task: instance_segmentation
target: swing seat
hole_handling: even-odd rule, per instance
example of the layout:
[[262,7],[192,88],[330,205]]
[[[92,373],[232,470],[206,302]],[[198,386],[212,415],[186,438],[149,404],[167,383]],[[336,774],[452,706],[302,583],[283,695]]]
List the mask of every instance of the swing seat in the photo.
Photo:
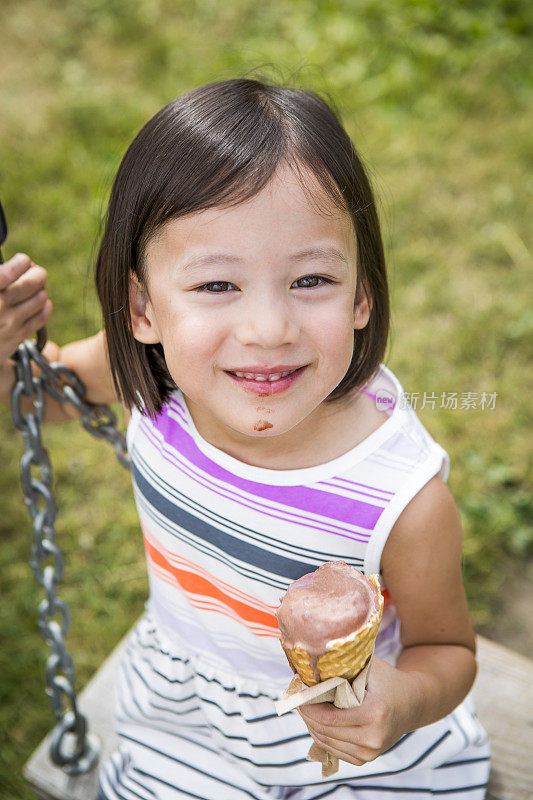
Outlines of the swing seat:
[[[492,750],[492,767],[487,800],[530,800],[533,796],[533,661],[483,637],[478,637],[478,674],[474,688],[474,695],[478,716],[489,734]],[[97,736],[101,744],[100,763],[106,760],[118,743],[113,724],[114,687],[118,666],[125,643],[126,636],[117,646],[79,696],[79,706],[88,719],[89,731]],[[98,765],[88,773],[75,777],[69,776],[49,760],[49,735],[43,741],[25,765],[24,775],[40,800],[96,800],[98,789]]]
[[51,734],[46,736],[24,766],[23,775],[30,784],[39,800],[95,800],[98,793],[98,777],[99,767],[111,754],[118,745],[118,738],[114,729],[113,711],[114,705],[114,688],[121,655],[126,643],[127,634],[115,648],[78,696],[78,707],[87,719],[88,731],[97,739],[100,746],[100,754],[98,762],[89,772],[75,776],[70,776],[52,762],[49,755]]

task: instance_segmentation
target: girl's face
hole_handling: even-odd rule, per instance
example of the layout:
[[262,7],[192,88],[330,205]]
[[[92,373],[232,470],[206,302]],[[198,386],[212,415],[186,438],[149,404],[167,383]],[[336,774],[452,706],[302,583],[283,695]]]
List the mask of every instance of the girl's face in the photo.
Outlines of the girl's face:
[[[364,292],[356,305],[356,239],[349,215],[336,209],[314,176],[308,172],[305,179],[317,203],[312,203],[292,169],[280,168],[268,185],[250,200],[229,209],[214,208],[166,223],[149,243],[146,252],[147,294],[133,281],[130,307],[135,338],[142,343],[162,343],[169,372],[183,393],[198,431],[211,443],[238,457],[252,451],[269,455],[293,451],[309,437],[316,442],[328,416],[323,401],[344,377],[352,359],[354,328],[364,328],[370,315]],[[236,372],[257,374],[261,371],[273,372],[277,380],[260,382],[236,376]],[[291,378],[279,378],[279,373],[299,368]]]

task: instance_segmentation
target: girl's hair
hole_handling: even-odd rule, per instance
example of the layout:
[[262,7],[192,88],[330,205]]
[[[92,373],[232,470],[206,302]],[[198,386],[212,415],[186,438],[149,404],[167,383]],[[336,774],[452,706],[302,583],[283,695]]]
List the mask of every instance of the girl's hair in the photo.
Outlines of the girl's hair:
[[96,262],[96,286],[102,308],[111,370],[117,394],[129,409],[134,405],[154,418],[175,386],[165,363],[162,345],[145,345],[134,339],[129,307],[129,288],[132,272],[147,291],[147,279],[144,257],[148,241],[166,221],[209,208],[236,205],[256,195],[267,183],[282,161],[296,169],[305,188],[301,165],[311,170],[335,205],[351,215],[356,238],[358,278],[356,296],[364,290],[371,304],[371,316],[365,328],[354,332],[354,353],[347,373],[326,400],[339,400],[354,388],[369,382],[385,354],[389,325],[389,302],[385,263],[379,223],[371,187],[360,159],[336,112],[314,92],[281,86],[255,79],[239,78],[212,83],[192,90],[172,101],[147,122],[130,145],[120,165],[111,193],[104,232]]

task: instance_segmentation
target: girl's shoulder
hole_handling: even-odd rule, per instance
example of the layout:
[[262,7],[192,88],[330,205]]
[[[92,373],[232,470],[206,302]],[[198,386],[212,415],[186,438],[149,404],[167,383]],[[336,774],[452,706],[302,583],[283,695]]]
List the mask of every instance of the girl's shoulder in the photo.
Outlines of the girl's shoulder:
[[449,462],[447,454],[423,424],[416,413],[416,404],[411,405],[411,397],[417,397],[417,393],[405,392],[402,385],[394,373],[382,363],[372,379],[359,390],[366,398],[367,418],[370,424],[379,420],[387,422],[388,441],[386,447],[394,452],[394,456],[404,457],[414,462],[425,458],[431,452],[442,457],[445,463],[442,473],[442,478],[447,479]]

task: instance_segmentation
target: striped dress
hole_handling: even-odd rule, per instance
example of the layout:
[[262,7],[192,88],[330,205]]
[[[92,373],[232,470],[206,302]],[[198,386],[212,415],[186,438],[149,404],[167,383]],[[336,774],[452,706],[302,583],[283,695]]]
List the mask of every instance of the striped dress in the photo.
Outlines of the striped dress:
[[[364,391],[389,413],[382,425],[358,445],[334,460],[308,468],[273,470],[245,464],[208,443],[197,431],[180,389],[176,389],[155,422],[134,409],[127,431],[134,493],[146,550],[150,589],[145,614],[131,632],[116,687],[116,717],[120,746],[100,772],[101,798],[132,800],[291,798],[295,800],[330,797],[336,800],[444,797],[483,799],[489,771],[489,748],[486,734],[476,717],[470,696],[447,718],[409,733],[374,761],[359,767],[341,761],[338,774],[322,780],[320,765],[305,760],[312,741],[297,711],[278,717],[273,706],[293,676],[280,645],[275,610],[289,583],[329,560],[341,559],[367,573],[379,572],[381,554],[392,526],[409,501],[435,474],[448,479],[449,457],[423,427],[412,408],[402,401],[402,389],[396,377],[383,365]],[[394,665],[400,649],[399,621],[384,587],[386,606],[376,644],[376,655]]]

